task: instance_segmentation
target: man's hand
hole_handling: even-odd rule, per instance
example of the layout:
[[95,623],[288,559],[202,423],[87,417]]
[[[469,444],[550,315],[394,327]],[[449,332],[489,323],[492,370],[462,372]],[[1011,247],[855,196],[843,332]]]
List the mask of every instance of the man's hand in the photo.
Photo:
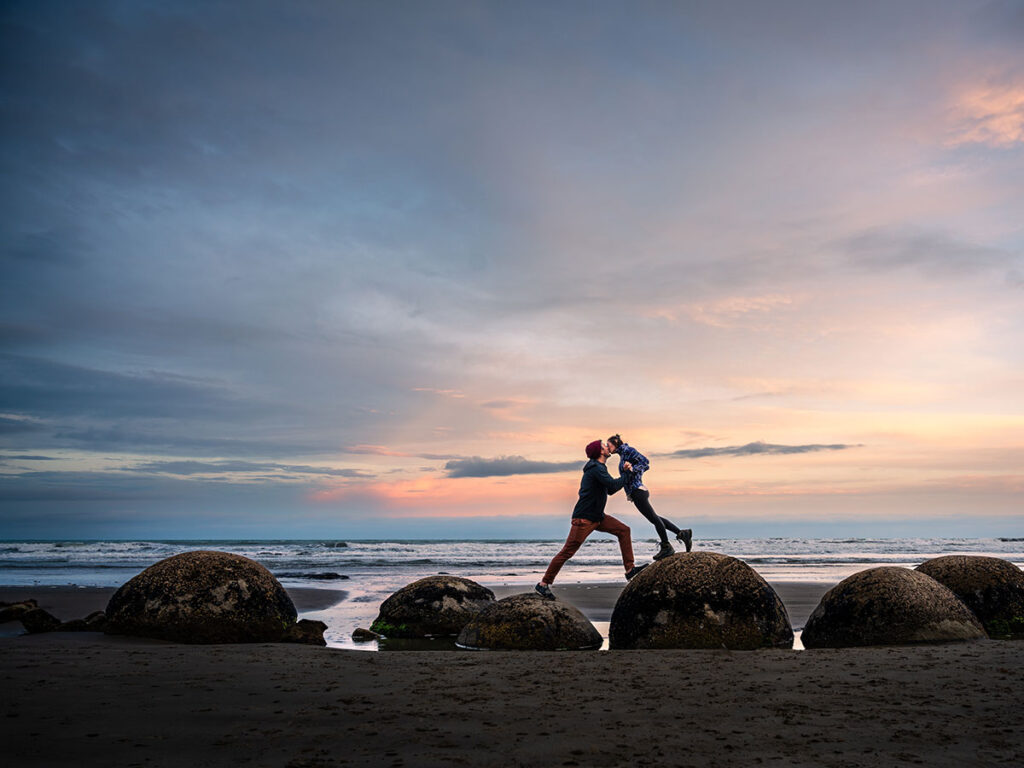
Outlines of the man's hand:
[[623,463],[623,467],[626,471],[631,472],[633,468],[632,467],[631,463],[627,461],[626,461],[624,462]]

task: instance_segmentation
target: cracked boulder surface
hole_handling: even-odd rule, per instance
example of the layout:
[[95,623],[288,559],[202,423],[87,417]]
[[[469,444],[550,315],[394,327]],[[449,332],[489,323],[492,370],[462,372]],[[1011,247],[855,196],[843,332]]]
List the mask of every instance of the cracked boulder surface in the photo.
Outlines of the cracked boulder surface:
[[185,643],[249,643],[282,641],[296,623],[297,611],[290,597],[270,571],[255,561],[238,555],[213,551],[194,551],[173,556],[151,566],[122,586],[111,598],[106,611],[107,618],[106,633],[168,640]]
[[472,649],[503,650],[595,650],[601,647],[603,639],[599,631],[577,608],[563,601],[546,599],[534,593],[525,593],[510,596],[485,607],[462,629],[457,641],[459,646]]
[[481,609],[496,601],[492,591],[469,579],[447,575],[435,575],[418,580],[396,591],[381,604],[378,616],[370,627],[371,631],[389,638],[417,638],[457,636],[462,629]]
[[842,581],[826,593],[807,621],[801,638],[805,648],[832,648],[860,646],[944,643],[981,639],[987,637],[983,627],[971,611],[952,591],[924,573],[896,566],[883,566],[859,572]]
[[752,568],[738,559],[718,553],[701,551],[676,554],[653,563],[629,582],[619,597],[612,615],[609,635],[610,647],[614,649],[666,649],[675,648],[749,650],[760,648],[792,648],[794,636],[786,610],[775,590]]
[[1017,639],[1024,638],[1024,571],[1011,562],[998,558],[981,556],[951,555],[931,559],[918,566],[916,570],[931,577],[955,593],[979,619],[987,632],[994,639],[1013,638]]

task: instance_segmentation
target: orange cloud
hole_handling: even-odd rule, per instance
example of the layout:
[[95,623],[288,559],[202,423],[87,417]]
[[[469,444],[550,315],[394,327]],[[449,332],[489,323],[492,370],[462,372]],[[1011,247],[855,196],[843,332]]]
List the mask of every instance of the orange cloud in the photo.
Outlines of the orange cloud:
[[424,392],[446,397],[457,399],[465,398],[466,395],[462,391],[454,389],[442,389],[427,387],[415,387],[410,391],[419,392]]
[[730,296],[713,301],[665,307],[655,307],[642,311],[643,316],[675,323],[684,317],[696,323],[716,328],[750,328],[763,327],[770,319],[772,315],[780,310],[793,308],[798,301],[791,296],[776,294],[754,296]]
[[344,449],[344,453],[374,455],[394,457],[410,457],[414,455],[410,453],[392,450],[384,446],[365,444],[360,444],[347,447]]
[[1024,84],[1010,84],[1012,85],[976,87],[961,94],[954,109],[955,123],[954,134],[947,143],[951,146],[958,146],[966,144],[982,144],[994,147],[1008,147],[1024,142]]

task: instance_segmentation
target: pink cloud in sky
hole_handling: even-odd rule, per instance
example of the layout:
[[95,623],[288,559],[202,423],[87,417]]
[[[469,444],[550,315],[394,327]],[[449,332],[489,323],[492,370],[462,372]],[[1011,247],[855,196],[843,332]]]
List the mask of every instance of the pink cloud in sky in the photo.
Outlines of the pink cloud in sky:
[[1005,148],[1024,143],[1024,82],[1017,81],[1003,84],[982,84],[964,90],[958,97],[953,109],[954,125],[952,135],[948,141],[949,146],[959,146],[969,144],[979,144],[1000,148]]
[[421,392],[433,394],[440,396],[458,399],[464,398],[465,394],[461,391],[456,389],[442,389],[430,387],[413,387],[412,391],[417,392]]
[[390,449],[385,446],[360,444],[347,447],[343,451],[347,453],[399,457],[408,457],[414,455],[407,452]]

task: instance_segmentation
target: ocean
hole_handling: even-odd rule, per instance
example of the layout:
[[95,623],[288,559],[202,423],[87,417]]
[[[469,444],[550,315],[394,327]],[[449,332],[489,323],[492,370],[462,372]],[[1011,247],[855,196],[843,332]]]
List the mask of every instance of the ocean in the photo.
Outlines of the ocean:
[[[324,637],[334,647],[360,647],[349,638],[356,626],[369,627],[381,602],[399,587],[428,575],[446,573],[470,578],[487,586],[520,586],[530,590],[561,546],[562,540],[181,540],[170,541],[0,541],[0,586],[119,586],[151,564],[177,553],[200,549],[212,549],[244,555],[265,565],[286,586],[319,587],[346,591],[346,598],[333,608],[302,616],[325,621],[329,628]],[[811,582],[831,585],[858,571],[881,565],[913,567],[930,558],[948,554],[992,555],[1024,566],[1024,538],[951,539],[947,538],[844,539],[826,538],[695,539],[694,548],[718,552],[742,559],[770,582]],[[593,535],[560,574],[559,583],[613,583],[622,579],[621,562],[615,538]],[[658,548],[655,539],[633,541],[638,563],[646,562]]]

